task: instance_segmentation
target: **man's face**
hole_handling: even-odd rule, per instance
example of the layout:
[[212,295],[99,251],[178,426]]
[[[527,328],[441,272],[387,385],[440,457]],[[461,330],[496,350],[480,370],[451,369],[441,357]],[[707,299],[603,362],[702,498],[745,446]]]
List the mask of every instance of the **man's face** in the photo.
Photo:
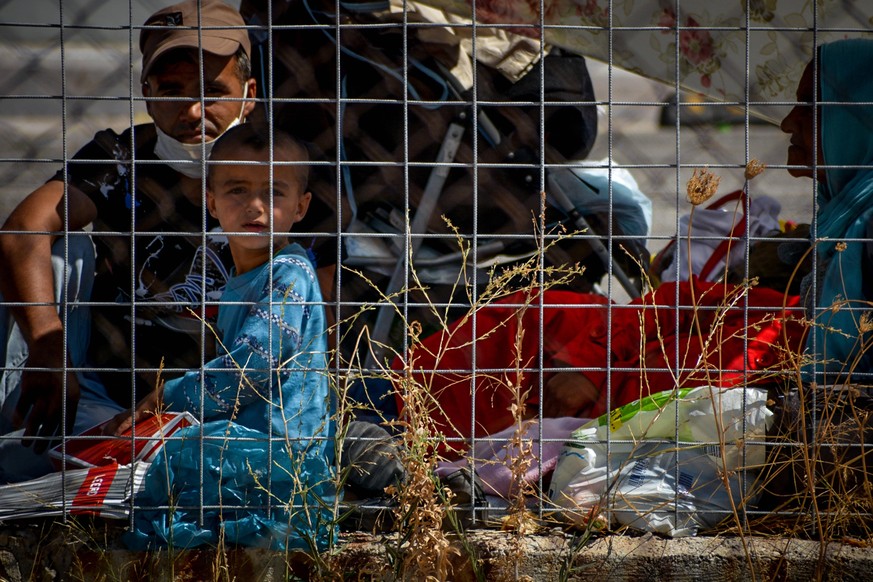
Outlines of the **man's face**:
[[[207,206],[210,214],[218,220],[222,228],[228,235],[235,264],[239,274],[268,261],[271,247],[286,242],[292,226],[305,216],[312,195],[302,189],[297,167],[288,165],[270,165],[268,153],[254,151],[249,148],[243,148],[229,161],[262,162],[256,165],[215,164],[210,169],[207,197]],[[272,237],[271,232],[271,203],[272,207]]]
[[[205,129],[206,140],[210,141],[219,137],[235,119],[248,116],[254,107],[255,83],[253,78],[244,84],[236,73],[236,58],[203,53],[204,101],[201,106],[200,73],[198,65],[187,60],[167,61],[161,66],[156,67],[143,85],[144,97],[185,98],[179,101],[146,101],[147,110],[157,126],[165,133],[182,143],[195,144],[201,142],[201,128]],[[240,99],[244,96],[249,99],[244,104],[240,101],[216,101],[215,98],[231,98]]]
[[[793,177],[813,177],[813,161],[817,160],[819,181],[825,181],[824,161],[820,138],[816,139],[815,129],[820,133],[820,117],[819,124],[815,124],[815,107],[811,105],[801,104],[795,106],[783,120],[780,126],[783,132],[791,134],[791,138],[787,158],[787,165],[800,166],[788,170]],[[804,71],[797,88],[796,97],[798,102],[813,102],[815,95],[812,62]]]

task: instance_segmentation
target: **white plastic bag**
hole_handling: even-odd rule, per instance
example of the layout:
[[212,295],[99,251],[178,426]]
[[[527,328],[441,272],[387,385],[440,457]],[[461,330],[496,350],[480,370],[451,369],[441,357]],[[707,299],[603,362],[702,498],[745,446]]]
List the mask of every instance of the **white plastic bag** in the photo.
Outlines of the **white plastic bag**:
[[695,535],[698,530],[713,527],[733,512],[733,507],[756,502],[754,490],[756,469],[764,463],[766,452],[763,444],[743,444],[753,440],[763,442],[772,413],[766,408],[766,391],[758,389],[700,387],[659,393],[612,411],[575,431],[562,450],[550,485],[549,498],[564,517],[584,527],[593,517],[604,516],[612,526],[623,525],[676,537]]

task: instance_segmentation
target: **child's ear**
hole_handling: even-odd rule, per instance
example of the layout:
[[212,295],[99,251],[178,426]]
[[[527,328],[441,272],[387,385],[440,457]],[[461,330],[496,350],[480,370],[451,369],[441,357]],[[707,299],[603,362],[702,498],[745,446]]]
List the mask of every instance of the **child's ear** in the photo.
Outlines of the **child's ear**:
[[294,222],[298,222],[304,218],[308,210],[312,197],[311,192],[307,192],[298,198],[297,213]]
[[218,218],[216,214],[215,207],[215,196],[211,190],[207,185],[206,192],[206,199],[207,209],[212,217],[217,219]]

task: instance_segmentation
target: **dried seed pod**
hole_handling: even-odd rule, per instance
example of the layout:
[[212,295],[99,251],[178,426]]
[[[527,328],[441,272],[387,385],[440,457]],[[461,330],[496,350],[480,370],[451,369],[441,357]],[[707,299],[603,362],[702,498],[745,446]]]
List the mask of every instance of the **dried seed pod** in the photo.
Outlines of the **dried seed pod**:
[[762,173],[763,173],[767,166],[756,159],[751,159],[748,163],[745,169],[744,176],[746,180],[751,180]]
[[703,169],[695,169],[687,185],[687,194],[688,200],[691,204],[696,206],[702,204],[714,196],[718,188],[720,177],[705,168]]

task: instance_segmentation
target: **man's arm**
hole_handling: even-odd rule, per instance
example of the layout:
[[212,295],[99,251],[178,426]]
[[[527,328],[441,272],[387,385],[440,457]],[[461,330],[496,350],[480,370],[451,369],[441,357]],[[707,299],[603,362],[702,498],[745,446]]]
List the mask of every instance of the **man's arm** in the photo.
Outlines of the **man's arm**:
[[[81,229],[96,217],[96,207],[86,194],[70,186],[65,200],[63,182],[52,180],[34,191],[15,208],[0,231],[0,286],[5,301],[23,304],[9,307],[28,346],[30,355],[21,380],[21,393],[13,421],[16,427],[26,423],[24,444],[28,445],[32,436],[51,436],[57,433],[62,420],[64,381],[61,371],[67,359],[63,346],[63,325],[55,302],[51,255],[52,244],[62,233],[65,227],[70,231]],[[67,378],[67,409],[66,426],[68,433],[72,428],[79,396],[79,386],[74,374],[68,373]],[[38,453],[48,445],[47,441],[37,441],[35,449]],[[49,373],[38,369],[56,370]]]

